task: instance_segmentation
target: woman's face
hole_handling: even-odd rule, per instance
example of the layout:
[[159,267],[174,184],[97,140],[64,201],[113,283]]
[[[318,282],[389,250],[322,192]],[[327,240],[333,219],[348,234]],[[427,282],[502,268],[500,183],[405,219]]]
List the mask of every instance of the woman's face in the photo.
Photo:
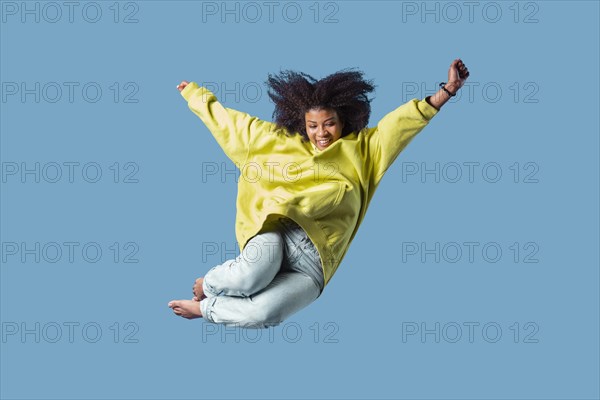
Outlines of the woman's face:
[[323,150],[332,144],[332,143],[341,138],[343,126],[343,124],[335,110],[331,109],[310,109],[305,115],[306,132],[310,140],[318,149]]

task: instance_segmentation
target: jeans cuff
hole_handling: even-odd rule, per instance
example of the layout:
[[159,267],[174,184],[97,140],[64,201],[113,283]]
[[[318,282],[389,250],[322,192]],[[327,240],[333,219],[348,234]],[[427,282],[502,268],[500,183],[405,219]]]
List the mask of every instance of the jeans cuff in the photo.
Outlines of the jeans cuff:
[[200,301],[200,310],[202,314],[202,317],[207,321],[214,323],[214,322],[211,316],[212,314],[212,307],[217,299],[215,298],[208,298],[208,297]]

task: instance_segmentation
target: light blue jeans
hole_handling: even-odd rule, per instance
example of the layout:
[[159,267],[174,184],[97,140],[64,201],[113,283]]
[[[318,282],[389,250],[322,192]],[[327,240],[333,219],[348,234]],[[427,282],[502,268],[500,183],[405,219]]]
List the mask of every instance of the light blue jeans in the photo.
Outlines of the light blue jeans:
[[265,328],[278,325],[291,315],[310,304],[320,296],[324,287],[323,273],[318,252],[302,228],[289,218],[281,217],[272,225],[250,239],[239,256],[214,267],[205,274],[203,285],[204,294],[208,297],[199,302],[203,318],[210,322],[247,328]]

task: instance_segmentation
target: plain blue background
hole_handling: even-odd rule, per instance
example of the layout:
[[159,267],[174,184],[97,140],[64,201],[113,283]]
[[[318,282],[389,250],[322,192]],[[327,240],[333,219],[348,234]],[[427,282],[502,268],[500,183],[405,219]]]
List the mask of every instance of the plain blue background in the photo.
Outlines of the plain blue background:
[[[2,265],[1,270],[1,397],[6,399],[143,398],[265,398],[598,399],[599,393],[598,125],[599,9],[596,1],[477,2],[471,15],[463,2],[277,2],[271,22],[265,3],[156,1],[76,3],[71,23],[66,5],[26,2],[39,16],[23,13],[24,2],[2,2],[1,38]],[[369,127],[409,98],[422,98],[447,78],[448,65],[459,56],[472,72],[460,98],[451,100],[405,150],[384,178],[345,260],[319,300],[270,332],[242,332],[175,317],[167,306],[169,299],[190,298],[193,280],[236,250],[234,230],[236,185],[233,175],[218,176],[234,168],[200,120],[190,112],[175,86],[182,80],[222,84],[233,92],[217,95],[225,105],[271,121],[273,108],[264,85],[267,75],[289,67],[321,78],[342,68],[357,67],[377,84]],[[444,173],[437,183],[434,175],[405,175],[411,167],[434,169],[437,162]],[[103,255],[94,264],[81,256],[84,244],[100,246]],[[94,184],[80,174],[86,163],[99,166],[103,176]],[[81,89],[86,85],[103,89],[97,103],[84,99]],[[30,174],[21,179],[20,168],[33,168],[40,163],[40,183]],[[21,98],[21,82],[33,89],[38,81],[41,89]],[[79,162],[71,183],[64,162]],[[78,243],[71,263],[64,242]],[[62,177],[52,184],[55,163],[62,165]],[[69,99],[66,82],[77,82],[72,103]],[[49,262],[57,245],[64,251],[56,263]],[[478,243],[471,263],[466,242]],[[406,253],[412,242],[422,247],[416,255]],[[477,163],[470,182],[466,163]],[[462,166],[462,176],[452,183],[457,165]],[[503,252],[496,262],[490,261],[497,247]],[[217,175],[201,175],[216,165]],[[133,252],[137,263],[123,262]],[[114,183],[114,162],[121,174]],[[457,246],[464,253],[453,263]],[[121,88],[115,103],[115,83]]]

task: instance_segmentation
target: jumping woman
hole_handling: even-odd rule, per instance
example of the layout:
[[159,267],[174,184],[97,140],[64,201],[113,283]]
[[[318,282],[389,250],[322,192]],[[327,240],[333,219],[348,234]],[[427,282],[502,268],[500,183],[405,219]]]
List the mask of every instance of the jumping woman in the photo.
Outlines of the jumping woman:
[[235,258],[215,266],[194,283],[192,300],[174,300],[168,304],[175,314],[189,319],[202,317],[209,322],[249,328],[266,328],[277,325],[318,298],[336,271],[356,234],[381,179],[403,149],[429,122],[447,101],[460,90],[470,73],[461,59],[455,59],[450,66],[447,83],[442,83],[437,93],[420,100],[412,99],[384,116],[375,127],[367,127],[371,109],[368,94],[374,91],[373,83],[364,79],[361,71],[343,70],[318,80],[302,72],[286,71],[268,78],[268,93],[275,105],[272,123],[223,106],[212,92],[194,82],[183,81],[177,87],[190,108],[205,124],[225,153],[242,172],[238,183],[237,208],[235,231],[241,254]]

